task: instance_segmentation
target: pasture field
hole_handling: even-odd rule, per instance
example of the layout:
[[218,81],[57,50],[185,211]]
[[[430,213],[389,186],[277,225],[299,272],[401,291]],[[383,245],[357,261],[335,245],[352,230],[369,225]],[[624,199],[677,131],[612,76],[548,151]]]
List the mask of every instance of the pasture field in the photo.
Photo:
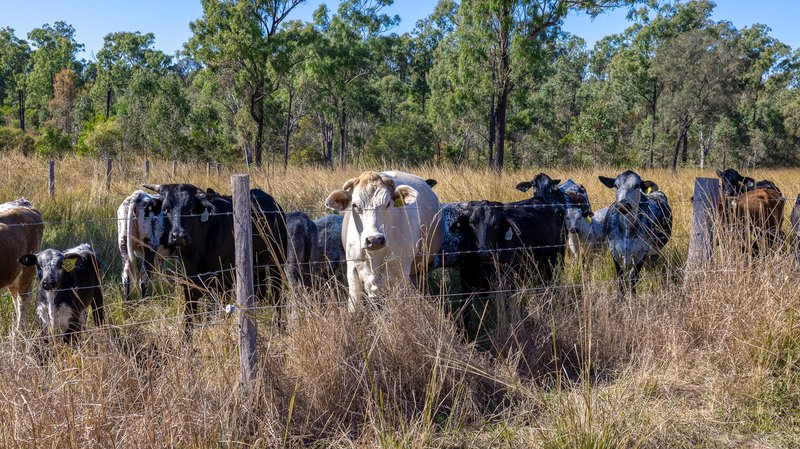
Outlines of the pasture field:
[[[497,295],[488,309],[494,328],[480,345],[466,342],[449,313],[446,283],[434,282],[443,293],[389,298],[383,306],[359,315],[346,314],[344,288],[324,288],[306,295],[286,294],[299,313],[282,327],[267,306],[259,315],[259,376],[255,400],[248,408],[240,404],[236,321],[217,312],[229,297],[209,300],[191,347],[182,344],[182,304],[175,287],[181,280],[163,275],[156,297],[123,306],[120,291],[120,262],[116,244],[116,208],[142,181],[142,161],[115,162],[110,192],[104,192],[102,162],[71,157],[56,163],[56,198],[47,198],[47,161],[6,154],[0,160],[0,201],[26,196],[41,210],[47,223],[43,246],[61,248],[90,241],[100,257],[110,329],[96,330],[91,322],[84,342],[76,347],[56,345],[44,363],[34,319],[25,338],[9,338],[13,312],[8,294],[0,305],[0,446],[9,448],[244,447],[499,447],[528,448],[799,447],[800,439],[800,271],[789,240],[780,250],[753,259],[724,244],[715,247],[715,259],[700,271],[684,272],[695,176],[714,176],[713,170],[639,171],[643,178],[655,181],[668,196],[674,212],[674,231],[661,261],[645,270],[637,299],[619,302],[609,255],[584,268],[569,258],[553,289],[525,288],[512,295]],[[585,185],[595,210],[610,204],[614,193],[600,184],[597,175],[615,176],[621,169],[603,168],[586,170],[532,169],[498,175],[487,171],[452,167],[417,167],[404,170],[438,180],[435,190],[443,202],[482,199],[509,201],[527,197],[513,186],[543,170],[555,178],[571,178]],[[251,185],[271,193],[286,210],[305,210],[313,219],[323,214],[324,197],[361,169],[334,170],[298,167],[251,172]],[[180,165],[174,178],[171,163],[153,162],[149,183],[188,182],[229,194],[231,176],[244,168],[228,167],[207,177],[205,165]],[[795,195],[800,191],[800,170],[749,171],[754,178],[774,180],[787,197],[785,231]]]

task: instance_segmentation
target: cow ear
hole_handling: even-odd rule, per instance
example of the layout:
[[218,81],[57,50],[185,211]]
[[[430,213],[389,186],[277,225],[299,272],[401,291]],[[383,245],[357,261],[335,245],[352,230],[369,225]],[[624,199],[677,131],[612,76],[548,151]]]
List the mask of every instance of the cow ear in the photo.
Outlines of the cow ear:
[[198,192],[195,196],[202,206],[210,212],[215,212],[216,208],[212,202],[209,199],[206,193],[202,192]]
[[721,170],[717,169],[716,172],[717,176],[721,178],[723,177],[723,172]]
[[602,184],[609,188],[614,188],[615,186],[615,178],[611,178],[603,176],[599,176],[598,178]]
[[152,191],[156,192],[160,192],[161,186],[162,185],[154,184],[143,184],[143,187]]
[[526,192],[532,187],[532,183],[529,181],[524,181],[526,182],[521,182],[516,185],[516,189],[522,192]]
[[561,180],[559,179],[552,179],[552,183],[556,186],[560,184],[561,182]]
[[395,207],[401,207],[415,203],[418,195],[418,191],[412,187],[407,185],[401,185],[396,187],[392,196],[395,201]]
[[352,193],[352,192],[354,188],[358,183],[358,178],[353,178],[346,181],[343,185],[342,190]]
[[333,210],[341,212],[345,210],[350,206],[352,199],[352,192],[345,189],[337,190],[331,193],[325,201],[325,206]]
[[432,188],[437,185],[437,181],[434,179],[426,179],[425,182],[428,186]]
[[32,266],[36,265],[36,256],[33,254],[25,254],[18,259],[18,261],[21,265],[29,267]]

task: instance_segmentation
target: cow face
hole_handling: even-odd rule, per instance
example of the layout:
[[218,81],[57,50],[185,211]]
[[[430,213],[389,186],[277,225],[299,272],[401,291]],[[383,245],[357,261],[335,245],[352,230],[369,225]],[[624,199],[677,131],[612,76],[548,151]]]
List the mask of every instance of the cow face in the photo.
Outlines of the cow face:
[[169,246],[184,247],[190,245],[194,229],[209,220],[209,215],[216,211],[214,206],[205,192],[190,184],[175,184],[153,185],[146,184],[146,188],[157,191],[161,197],[161,211],[169,223],[167,239]]
[[632,171],[628,170],[620,174],[615,178],[610,178],[599,175],[599,179],[606,187],[615,189],[616,197],[615,203],[621,212],[627,214],[637,214],[642,194],[642,180],[640,176]]
[[745,191],[747,179],[740,174],[734,169],[730,168],[723,171],[717,170],[716,172],[721,181],[723,194],[728,197],[734,197],[739,195]]
[[568,208],[565,214],[565,226],[569,234],[587,235],[589,227],[591,226],[591,221],[594,214],[591,211],[587,212],[579,208]]
[[62,283],[62,279],[65,272],[70,272],[81,267],[82,261],[80,254],[72,252],[63,253],[54,249],[47,249],[35,254],[25,254],[18,259],[19,263],[25,266],[36,266],[37,273],[40,280],[40,287],[47,292],[60,289]]
[[532,198],[539,199],[545,202],[553,204],[560,203],[561,199],[560,193],[558,186],[560,179],[552,179],[547,175],[543,173],[539,173],[529,182],[521,182],[516,185],[517,190],[524,192],[532,189]]
[[143,244],[145,244],[155,251],[157,250],[164,232],[165,225],[162,210],[162,198],[158,195],[153,196],[143,193],[136,203],[135,216],[136,221],[134,225],[138,226],[139,235]]
[[460,235],[460,250],[466,250],[475,251],[484,262],[490,262],[497,256],[501,261],[505,255],[503,251],[497,251],[508,247],[516,234],[520,233],[504,215],[502,204],[490,202],[463,203],[459,208],[463,211],[450,227],[450,232]]
[[397,220],[403,220],[402,215],[397,213],[398,209],[403,208],[415,203],[418,193],[416,189],[406,185],[395,186],[394,181],[377,173],[371,172],[365,172],[359,177],[348,180],[341,189],[331,193],[325,203],[328,208],[338,211],[350,210],[352,219],[358,233],[362,247],[369,251],[378,251],[390,244],[387,239],[386,229],[393,226],[404,226]]

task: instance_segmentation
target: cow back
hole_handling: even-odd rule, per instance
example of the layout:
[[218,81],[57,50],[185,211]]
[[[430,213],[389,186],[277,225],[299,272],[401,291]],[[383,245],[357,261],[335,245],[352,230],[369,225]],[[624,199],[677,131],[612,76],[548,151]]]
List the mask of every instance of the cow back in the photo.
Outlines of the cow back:
[[30,202],[21,203],[17,201],[0,205],[0,289],[7,287],[12,284],[22,271],[24,267],[17,261],[23,254],[37,253],[40,248],[44,231],[44,223],[40,212],[33,207],[29,207]]
[[735,198],[733,205],[736,218],[744,221],[754,228],[762,230],[779,230],[782,222],[785,204],[785,200],[778,191],[771,189],[758,189],[745,192]]

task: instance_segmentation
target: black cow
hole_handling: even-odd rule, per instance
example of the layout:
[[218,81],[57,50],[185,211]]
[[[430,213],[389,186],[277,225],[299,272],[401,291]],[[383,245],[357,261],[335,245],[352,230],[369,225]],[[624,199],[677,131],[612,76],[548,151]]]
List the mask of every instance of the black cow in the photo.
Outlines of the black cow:
[[742,176],[736,169],[730,168],[723,171],[717,170],[716,173],[721,180],[722,188],[722,194],[726,197],[730,198],[737,197],[745,192],[760,189],[770,189],[781,193],[780,189],[770,180],[755,181],[754,178]]
[[460,267],[462,288],[463,293],[492,290],[498,280],[507,273],[512,272],[518,275],[529,270],[530,266],[524,263],[528,255],[532,256],[538,276],[545,283],[551,283],[554,270],[564,252],[565,243],[563,231],[563,217],[554,207],[544,206],[534,201],[527,200],[519,202],[506,204],[492,201],[476,201],[460,204],[459,209],[463,212],[450,227],[450,231],[459,234]]
[[27,254],[19,257],[19,263],[25,266],[35,266],[39,280],[36,302],[36,308],[46,340],[51,335],[62,335],[66,342],[73,341],[77,333],[85,329],[86,317],[86,310],[91,307],[95,325],[102,325],[104,321],[103,296],[99,278],[99,263],[90,245],[82,244],[74,248],[63,251],[47,249],[35,254]]
[[288,241],[288,249],[286,263],[287,280],[294,287],[304,286],[311,287],[316,263],[321,263],[321,255],[317,245],[318,231],[316,224],[304,212],[290,212],[285,214],[287,227]]
[[[189,282],[184,286],[185,308],[185,336],[190,336],[194,315],[204,287],[214,285],[219,289],[229,282],[235,267],[235,248],[233,230],[232,201],[230,196],[220,195],[210,189],[206,192],[191,184],[165,184],[159,185],[145,184],[145,188],[158,192],[161,196],[161,209],[168,222],[165,232],[169,246],[176,249]],[[250,195],[253,212],[253,238],[252,245],[255,280],[259,287],[258,296],[266,296],[264,289],[268,281],[272,294],[272,299],[277,304],[280,298],[281,282],[280,268],[284,261],[286,252],[287,233],[283,211],[271,196],[259,189],[251,189]]]

